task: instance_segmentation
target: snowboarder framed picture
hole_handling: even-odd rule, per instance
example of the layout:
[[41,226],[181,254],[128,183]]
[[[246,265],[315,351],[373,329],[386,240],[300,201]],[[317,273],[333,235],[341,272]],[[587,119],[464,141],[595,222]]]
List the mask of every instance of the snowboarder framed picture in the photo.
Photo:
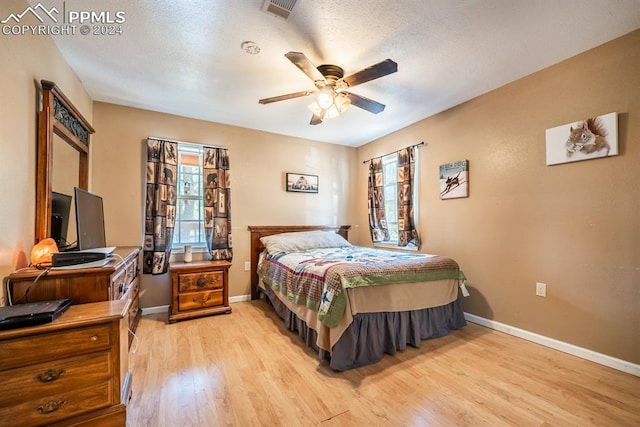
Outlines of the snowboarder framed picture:
[[468,160],[462,160],[451,163],[440,165],[439,170],[439,176],[440,198],[444,200],[445,199],[461,198],[468,197]]
[[546,165],[552,165],[618,155],[617,112],[583,119],[567,124],[548,129],[546,129]]
[[291,192],[318,193],[318,183],[319,179],[317,175],[313,175],[296,173],[286,173],[286,191]]

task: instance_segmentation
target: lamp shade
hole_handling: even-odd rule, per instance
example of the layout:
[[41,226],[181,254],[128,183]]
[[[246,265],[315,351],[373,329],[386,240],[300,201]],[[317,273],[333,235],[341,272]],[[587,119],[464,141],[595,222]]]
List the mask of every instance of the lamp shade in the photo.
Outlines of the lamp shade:
[[350,98],[346,95],[343,93],[341,93],[336,96],[334,100],[334,104],[336,105],[337,109],[340,114],[347,110],[351,103]]
[[333,105],[334,101],[334,92],[332,88],[328,86],[326,86],[320,90],[316,100],[319,106],[323,109],[329,109]]
[[37,266],[45,264],[52,264],[52,253],[58,253],[58,248],[56,242],[51,238],[47,238],[38,242],[32,249],[30,257],[32,266]]

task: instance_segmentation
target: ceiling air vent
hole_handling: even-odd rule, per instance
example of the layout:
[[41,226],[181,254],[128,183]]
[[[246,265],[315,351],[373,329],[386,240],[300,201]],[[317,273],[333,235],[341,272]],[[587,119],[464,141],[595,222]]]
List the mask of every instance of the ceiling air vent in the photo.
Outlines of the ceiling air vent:
[[286,20],[289,18],[292,13],[294,8],[299,0],[265,0],[262,9],[264,11],[279,18]]

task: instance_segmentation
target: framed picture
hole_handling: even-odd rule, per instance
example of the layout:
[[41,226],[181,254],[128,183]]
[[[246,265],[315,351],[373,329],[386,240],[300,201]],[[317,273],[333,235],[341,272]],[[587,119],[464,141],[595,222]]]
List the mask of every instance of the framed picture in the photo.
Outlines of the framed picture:
[[291,192],[318,193],[318,182],[319,180],[317,175],[313,175],[296,173],[286,173],[286,191]]
[[468,197],[468,160],[462,160],[451,163],[440,165],[439,172],[440,198],[443,199],[448,199]]
[[552,165],[611,156],[618,155],[617,114],[616,112],[584,119],[571,123],[552,128],[546,130],[546,165]]

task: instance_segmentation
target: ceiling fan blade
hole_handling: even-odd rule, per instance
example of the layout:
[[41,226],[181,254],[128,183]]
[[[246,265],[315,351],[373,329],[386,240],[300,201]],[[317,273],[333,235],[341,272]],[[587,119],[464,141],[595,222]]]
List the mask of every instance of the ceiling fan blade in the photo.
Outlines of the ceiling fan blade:
[[385,109],[385,105],[377,102],[368,98],[362,96],[347,92],[342,92],[349,97],[352,105],[356,106],[372,113],[377,114],[381,112]]
[[352,87],[390,74],[397,72],[398,67],[397,63],[390,59],[386,59],[386,60],[366,68],[360,71],[345,77],[339,80],[338,84],[342,81],[346,83],[348,87]]
[[265,104],[296,98],[310,95],[310,94],[314,93],[314,91],[308,90],[306,91],[302,91],[294,93],[279,96],[268,98],[258,100],[260,104]]
[[312,81],[316,82],[320,82],[325,83],[325,79],[321,72],[313,64],[303,53],[299,52],[289,52],[285,54],[288,59],[309,77]]
[[317,125],[322,123],[324,115],[324,110],[321,110],[321,112],[316,114],[316,113],[313,114],[310,123],[310,125]]

